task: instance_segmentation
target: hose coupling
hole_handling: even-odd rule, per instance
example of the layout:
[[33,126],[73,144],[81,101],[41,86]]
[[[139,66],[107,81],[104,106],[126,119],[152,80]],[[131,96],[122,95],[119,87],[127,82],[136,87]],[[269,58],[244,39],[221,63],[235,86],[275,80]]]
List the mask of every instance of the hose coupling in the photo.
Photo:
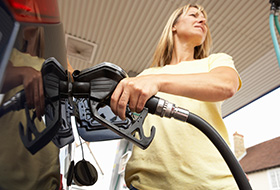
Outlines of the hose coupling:
[[189,111],[182,108],[176,107],[176,105],[167,101],[168,100],[160,99],[159,99],[155,113],[155,114],[160,116],[161,117],[165,117],[170,118],[172,117],[178,120],[183,121],[187,121],[189,115]]

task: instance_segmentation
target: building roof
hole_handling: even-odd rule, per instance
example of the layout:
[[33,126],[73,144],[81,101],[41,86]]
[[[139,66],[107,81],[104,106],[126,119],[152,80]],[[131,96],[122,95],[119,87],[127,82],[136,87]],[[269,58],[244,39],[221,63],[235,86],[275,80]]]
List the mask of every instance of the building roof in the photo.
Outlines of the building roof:
[[240,163],[245,173],[251,173],[280,166],[280,137],[275,138],[262,143],[258,144],[247,149],[246,150],[246,154],[240,161]]

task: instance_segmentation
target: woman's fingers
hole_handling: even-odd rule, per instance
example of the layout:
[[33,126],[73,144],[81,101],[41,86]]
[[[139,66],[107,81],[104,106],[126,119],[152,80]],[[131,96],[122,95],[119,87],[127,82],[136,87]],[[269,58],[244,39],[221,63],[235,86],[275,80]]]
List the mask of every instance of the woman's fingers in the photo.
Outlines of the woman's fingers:
[[33,88],[30,82],[26,80],[24,83],[24,88],[26,100],[26,102],[28,106],[29,109],[34,108],[34,96],[33,92],[34,94]]
[[111,101],[110,104],[112,111],[122,119],[125,119],[125,115],[127,104],[129,104],[129,107],[132,112],[138,112],[138,113],[142,111],[144,107],[146,102],[151,96],[156,94],[158,90],[157,87],[156,83],[151,81],[151,77],[144,76],[142,77],[126,78],[121,81],[119,83],[111,97]]
[[43,83],[41,75],[38,78],[37,84],[37,88],[34,88],[34,96],[35,106],[37,118],[41,121],[41,118],[44,114],[44,98]]
[[110,106],[112,110],[115,115],[118,115],[118,108],[117,110],[118,106],[119,100],[122,94],[123,89],[122,84],[122,82],[119,82],[119,83],[115,89],[112,95],[111,94]]
[[136,111],[138,113],[142,111],[143,110],[145,105],[147,101],[150,97],[147,93],[141,93],[141,95],[139,96],[136,108],[135,112]]
[[34,95],[34,101],[33,99],[34,103],[34,107],[36,112],[36,115],[39,119],[40,121],[41,117],[40,105],[39,92],[39,86],[38,81],[35,82],[34,80],[34,85],[33,89]]
[[129,97],[130,97],[129,91],[125,90],[124,90],[119,99],[117,107],[117,115],[119,115],[119,117],[123,120],[127,119],[126,118],[125,114],[127,105],[129,101]]
[[45,99],[44,95],[43,80],[41,75],[40,80],[39,90],[40,104],[41,116],[45,115],[44,114],[45,106]]
[[28,68],[29,70],[25,75],[23,84],[26,97],[26,101],[27,103],[29,108],[35,108],[36,112],[36,115],[39,120],[41,120],[41,118],[44,113],[44,102],[45,104],[44,96],[43,83],[42,79],[41,74],[40,72],[33,69]]
[[138,98],[137,93],[134,88],[131,82],[131,78],[125,78],[119,83],[111,97],[110,108],[111,106],[112,111],[122,119],[124,120],[127,117],[125,116],[127,104],[129,103],[129,104],[131,111],[134,111],[137,105]]

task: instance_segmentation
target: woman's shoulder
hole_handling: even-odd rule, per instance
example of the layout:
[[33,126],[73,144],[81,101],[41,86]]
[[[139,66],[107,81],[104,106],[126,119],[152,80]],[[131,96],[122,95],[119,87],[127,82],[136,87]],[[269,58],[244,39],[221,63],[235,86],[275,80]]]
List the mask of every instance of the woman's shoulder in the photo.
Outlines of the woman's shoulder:
[[213,60],[218,59],[232,59],[232,56],[228,55],[230,54],[224,53],[214,53],[210,55],[209,54],[208,59],[212,60],[210,59],[215,59]]
[[233,58],[229,55],[225,53],[214,53],[216,54],[211,54],[208,58],[208,62],[209,70],[210,70],[217,67],[222,66],[228,66],[234,68],[235,68]]
[[148,68],[142,71],[138,76],[143,75],[154,74],[162,67],[151,67],[149,68]]

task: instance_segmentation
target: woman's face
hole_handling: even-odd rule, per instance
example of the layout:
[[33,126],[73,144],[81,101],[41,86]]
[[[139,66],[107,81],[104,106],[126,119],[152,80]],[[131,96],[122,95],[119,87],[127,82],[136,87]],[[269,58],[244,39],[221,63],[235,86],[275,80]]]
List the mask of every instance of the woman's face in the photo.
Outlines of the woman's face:
[[186,41],[191,42],[196,46],[197,46],[201,45],[204,41],[206,37],[207,31],[206,21],[205,17],[202,12],[198,11],[198,9],[194,7],[190,7],[188,11],[180,16],[177,22],[173,27],[172,30],[174,34],[178,36],[179,40],[188,40]]

